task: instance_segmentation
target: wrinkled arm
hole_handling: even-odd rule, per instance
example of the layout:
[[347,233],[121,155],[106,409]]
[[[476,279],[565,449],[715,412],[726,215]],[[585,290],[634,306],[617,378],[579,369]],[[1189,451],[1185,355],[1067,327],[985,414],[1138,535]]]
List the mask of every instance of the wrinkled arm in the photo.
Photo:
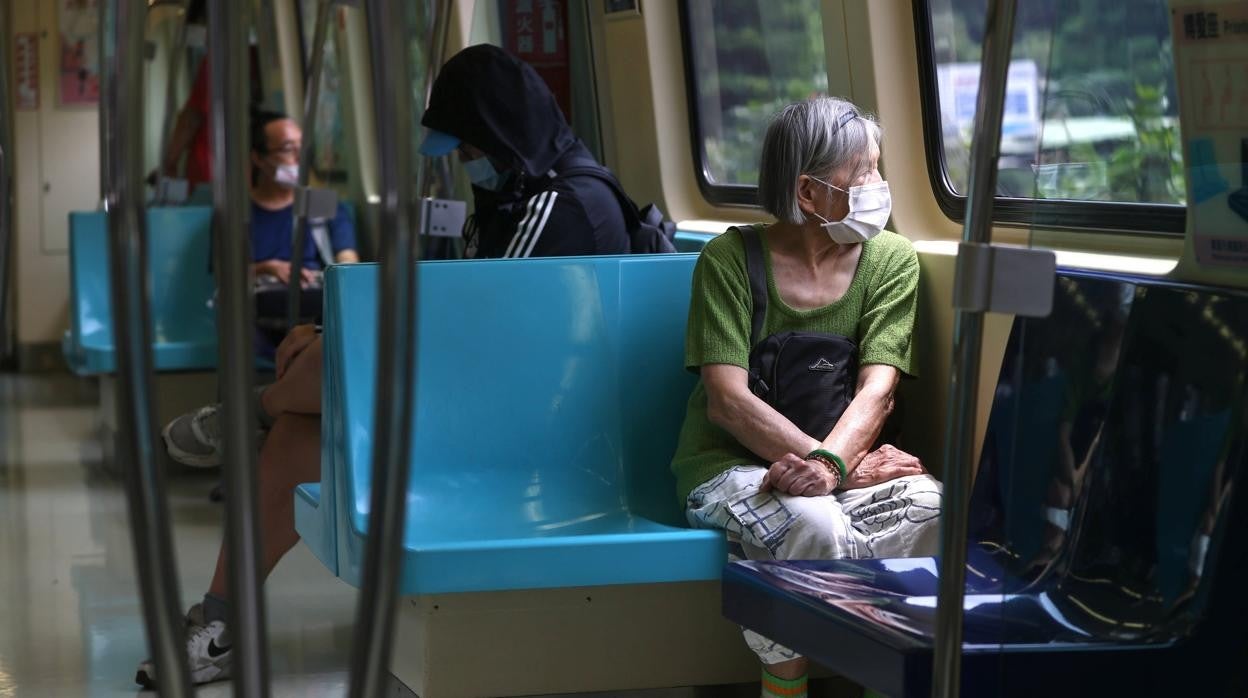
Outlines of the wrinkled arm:
[[894,394],[900,378],[900,371],[892,365],[872,364],[859,368],[857,391],[849,406],[819,447],[826,449],[840,456],[844,461],[848,472],[852,472],[866,455],[878,436],[894,405]]
[[708,397],[708,417],[710,421],[730,433],[737,441],[769,463],[781,460],[790,453],[802,456],[819,447],[819,442],[803,432],[789,420],[751,392],[748,387],[748,372],[739,366],[724,364],[709,364],[702,367],[701,373]]

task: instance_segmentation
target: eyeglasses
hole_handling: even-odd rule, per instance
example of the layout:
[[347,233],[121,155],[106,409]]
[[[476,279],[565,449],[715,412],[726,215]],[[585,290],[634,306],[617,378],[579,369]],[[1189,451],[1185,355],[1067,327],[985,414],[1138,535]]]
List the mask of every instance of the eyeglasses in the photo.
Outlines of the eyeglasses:
[[812,179],[831,188],[846,194],[848,194],[848,191],[842,188],[832,184],[812,175],[807,174],[806,176]]
[[266,154],[277,154],[285,156],[297,156],[300,154],[301,144],[287,143],[278,148],[265,150]]

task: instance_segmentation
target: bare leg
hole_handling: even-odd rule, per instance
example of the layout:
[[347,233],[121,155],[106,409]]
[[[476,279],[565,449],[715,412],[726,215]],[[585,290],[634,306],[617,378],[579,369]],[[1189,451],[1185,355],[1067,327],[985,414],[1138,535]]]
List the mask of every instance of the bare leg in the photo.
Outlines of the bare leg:
[[284,414],[317,415],[321,414],[322,368],[322,341],[318,338],[296,357],[280,380],[269,386],[262,394],[261,401],[265,411],[274,418]]
[[799,678],[807,673],[808,667],[808,662],[803,656],[795,659],[771,665],[765,665],[765,670],[773,676],[779,679],[790,680]]
[[[265,579],[279,561],[300,539],[294,525],[294,499],[293,490],[297,484],[319,480],[320,474],[320,417],[287,413],[277,418],[261,450],[258,469],[259,483],[260,530],[262,554],[262,574]],[[223,542],[209,592],[223,598],[227,596],[226,548]]]

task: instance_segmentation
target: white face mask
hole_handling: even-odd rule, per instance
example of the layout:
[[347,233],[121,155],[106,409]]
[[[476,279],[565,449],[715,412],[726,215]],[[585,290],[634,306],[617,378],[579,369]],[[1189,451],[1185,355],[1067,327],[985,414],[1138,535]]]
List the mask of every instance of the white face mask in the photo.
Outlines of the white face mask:
[[299,166],[290,164],[280,164],[275,167],[274,179],[277,184],[286,188],[296,188],[299,184]]
[[815,177],[811,178],[829,187],[846,193],[848,197],[849,211],[842,221],[830,221],[817,213],[813,214],[823,222],[821,226],[833,241],[839,244],[852,244],[864,242],[876,236],[886,224],[891,214],[891,195],[888,183],[882,180],[871,184],[853,186],[847,191]]

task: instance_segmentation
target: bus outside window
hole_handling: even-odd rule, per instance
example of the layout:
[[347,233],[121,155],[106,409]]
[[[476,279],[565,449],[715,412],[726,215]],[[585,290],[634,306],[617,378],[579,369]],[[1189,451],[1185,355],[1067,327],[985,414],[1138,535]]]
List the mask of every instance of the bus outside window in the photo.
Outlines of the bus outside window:
[[[1177,93],[1166,0],[1137,0],[1128,4],[1112,0],[1066,0],[1055,3],[1019,3],[1002,136],[998,194],[1003,197],[1150,204],[1174,207],[1185,204]],[[956,195],[966,194],[971,132],[978,89],[979,65],[986,4],[983,0],[930,0],[926,8],[930,22],[931,60],[927,69],[934,70],[946,186]]]

